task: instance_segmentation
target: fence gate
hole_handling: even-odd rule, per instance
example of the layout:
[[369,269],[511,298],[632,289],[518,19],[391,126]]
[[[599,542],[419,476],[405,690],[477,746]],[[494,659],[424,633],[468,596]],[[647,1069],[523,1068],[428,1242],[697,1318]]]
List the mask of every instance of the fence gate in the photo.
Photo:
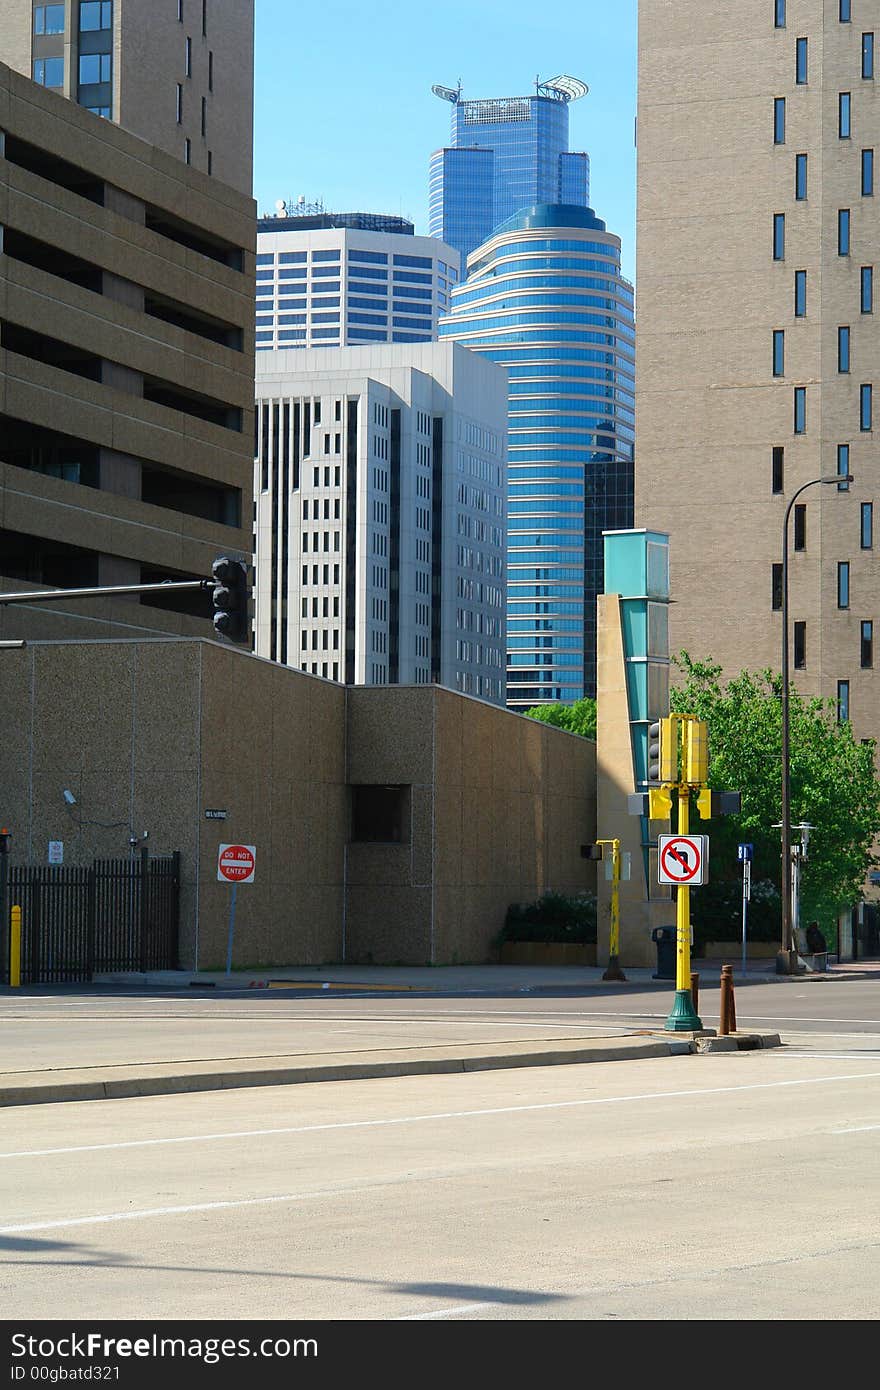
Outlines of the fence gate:
[[[172,856],[149,858],[144,852],[138,858],[97,860],[90,866],[9,865],[5,915],[14,904],[22,908],[21,984],[87,982],[100,973],[173,969],[178,967],[179,888],[180,855],[176,851]],[[9,984],[8,929],[0,979]]]

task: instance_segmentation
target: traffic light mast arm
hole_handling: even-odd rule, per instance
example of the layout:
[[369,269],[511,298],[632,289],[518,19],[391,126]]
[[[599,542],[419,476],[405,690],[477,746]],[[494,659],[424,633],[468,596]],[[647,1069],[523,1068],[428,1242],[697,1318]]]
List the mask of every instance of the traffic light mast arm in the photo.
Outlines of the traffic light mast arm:
[[0,593],[0,606],[9,604],[91,597],[100,597],[149,592],[166,592],[173,590],[210,589],[213,581],[206,579],[185,581],[165,581],[149,584],[97,587],[70,589],[37,590],[24,592]]

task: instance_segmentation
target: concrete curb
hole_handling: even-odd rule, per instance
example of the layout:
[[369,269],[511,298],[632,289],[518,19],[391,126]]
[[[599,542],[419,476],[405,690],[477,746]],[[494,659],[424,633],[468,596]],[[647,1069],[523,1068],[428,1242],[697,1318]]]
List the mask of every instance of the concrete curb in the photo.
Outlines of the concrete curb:
[[692,1041],[672,1038],[668,1040],[602,1047],[558,1047],[542,1051],[507,1052],[375,1059],[361,1062],[312,1063],[225,1071],[197,1071],[161,1074],[144,1072],[140,1075],[0,1086],[0,1107],[125,1098],[263,1086],[368,1079],[411,1075],[458,1073],[507,1068],[605,1062],[691,1054],[695,1049]]
[[709,1053],[758,1050],[782,1045],[779,1034],[735,1034],[722,1036],[708,1037],[696,1037],[695,1042],[696,1053]]

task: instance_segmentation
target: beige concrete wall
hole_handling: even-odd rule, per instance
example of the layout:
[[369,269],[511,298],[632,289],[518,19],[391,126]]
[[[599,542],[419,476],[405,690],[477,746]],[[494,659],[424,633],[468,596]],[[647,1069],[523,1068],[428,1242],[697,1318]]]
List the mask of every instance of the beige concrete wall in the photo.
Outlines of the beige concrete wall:
[[[850,680],[853,728],[858,737],[877,734],[878,673],[860,668],[859,621],[878,619],[875,552],[859,548],[859,506],[872,500],[880,375],[880,347],[873,315],[860,313],[859,270],[877,260],[879,198],[860,196],[859,151],[878,145],[878,84],[861,79],[861,34],[874,20],[853,7],[853,23],[840,24],[837,4],[789,3],[788,27],[775,30],[770,0],[734,0],[697,7],[683,0],[639,0],[637,437],[636,523],[669,532],[674,605],[670,610],[670,648],[720,660],[727,672],[781,665],[781,619],[771,608],[771,565],[782,560],[782,525],[786,504],[800,484],[836,470],[836,445],[848,442],[856,481],[848,494],[824,487],[807,490],[807,549],[791,556],[791,620],[807,623],[807,667],[792,676],[803,693],[833,697],[840,679]],[[875,385],[874,431],[859,430],[859,384]],[[852,209],[852,254],[837,255],[837,209]],[[836,609],[837,562],[851,563],[851,607]],[[837,328],[850,325],[852,365],[848,375],[837,371]],[[807,433],[793,434],[793,387],[807,388]],[[785,494],[771,495],[771,449],[785,448]],[[772,217],[779,211],[787,217],[785,259],[772,259]],[[809,82],[795,85],[795,42],[801,36],[809,42]],[[808,154],[808,199],[794,199],[795,154]],[[852,94],[852,138],[838,136],[838,94]],[[807,271],[807,315],[794,318],[794,270]],[[772,332],[785,332],[785,376],[771,376]],[[773,100],[786,98],[786,143],[773,144]]]
[[[0,706],[5,712],[5,733],[0,745],[0,820],[12,833],[12,862],[47,862],[48,840],[63,840],[67,864],[127,855],[129,835],[149,831],[148,847],[156,854],[182,852],[181,965],[217,969],[225,966],[231,890],[216,879],[220,843],[252,843],[257,849],[257,878],[237,891],[234,963],[237,967],[331,962],[448,963],[488,960],[509,903],[532,900],[548,887],[570,893],[595,887],[595,868],[580,856],[580,846],[595,835],[595,746],[590,742],[437,686],[345,688],[213,642],[167,639],[146,641],[40,642],[0,653]],[[352,843],[349,786],[363,783],[408,787],[409,822],[401,844]],[[205,820],[206,809],[227,810],[226,820]],[[62,799],[65,787],[77,798],[72,809]]]
[[531,901],[549,888],[569,893],[595,889],[595,867],[580,856],[580,846],[595,835],[595,744],[443,688],[349,688],[349,782],[411,784],[410,842],[400,845],[349,844],[346,936],[350,960],[447,964],[488,960],[510,903]]

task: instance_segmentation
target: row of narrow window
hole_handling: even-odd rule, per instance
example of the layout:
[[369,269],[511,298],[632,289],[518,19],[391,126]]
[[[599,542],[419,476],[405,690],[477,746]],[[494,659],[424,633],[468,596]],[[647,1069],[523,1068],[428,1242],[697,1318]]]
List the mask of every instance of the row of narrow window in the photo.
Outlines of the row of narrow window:
[[[787,0],[772,0],[775,28],[786,28]],[[839,23],[850,23],[852,18],[852,0],[838,0]]]

